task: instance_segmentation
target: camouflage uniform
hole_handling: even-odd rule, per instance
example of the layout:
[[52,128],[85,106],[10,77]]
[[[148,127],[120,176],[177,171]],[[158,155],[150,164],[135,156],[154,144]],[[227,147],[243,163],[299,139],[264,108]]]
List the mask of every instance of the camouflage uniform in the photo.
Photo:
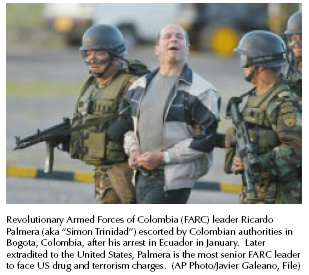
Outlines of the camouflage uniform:
[[290,73],[287,77],[287,82],[293,89],[296,93],[300,99],[301,101],[302,97],[302,73],[298,71],[294,71],[296,72]]
[[[243,118],[247,123],[248,127],[248,132],[250,140],[257,150],[260,161],[259,173],[262,181],[254,184],[258,194],[258,198],[254,199],[250,199],[245,181],[243,176],[243,187],[240,196],[241,203],[255,203],[259,204],[270,203],[300,203],[301,197],[301,193],[298,169],[301,164],[302,158],[302,115],[297,97],[290,87],[285,84],[280,80],[264,94],[256,96],[255,90],[250,91],[248,100],[242,112]],[[227,131],[226,140],[226,153],[225,170],[228,174],[232,172],[232,161],[236,151],[232,141],[235,130],[232,128]]]
[[[130,62],[125,58],[126,52],[123,36],[120,30],[111,25],[99,24],[91,27],[84,33],[80,49],[85,63],[89,68],[91,76],[85,84],[78,99],[72,121],[72,126],[80,129],[71,133],[69,143],[69,150],[71,157],[81,160],[90,165],[94,165],[95,169],[95,187],[96,199],[102,203],[135,203],[135,194],[133,186],[131,182],[132,176],[132,171],[128,168],[127,159],[123,147],[123,133],[118,134],[119,138],[113,138],[114,133],[111,130],[111,124],[118,118],[118,106],[129,86],[135,81],[145,68],[143,64],[139,62]],[[90,69],[91,64],[101,66],[102,70],[98,72]],[[109,72],[117,71],[110,80],[107,73],[110,69],[114,69]]]
[[[87,164],[94,165],[95,169],[94,182],[95,180],[95,199],[101,203],[135,203],[135,193],[134,188],[131,182],[133,174],[132,170],[128,167],[127,158],[123,150],[123,142],[113,141],[108,138],[106,131],[111,122],[107,123],[88,127],[80,131],[72,132],[70,140],[70,153],[72,158],[76,158],[82,160]],[[124,94],[128,88],[138,77],[124,71],[119,73],[110,81],[105,83],[90,77],[86,83],[77,102],[72,124],[73,127],[89,123],[94,119],[103,118],[107,115],[115,115],[116,118],[119,104]]]
[[287,80],[289,84],[301,99],[302,97],[302,74],[298,69],[299,62],[303,61],[301,56],[295,57],[293,53],[293,48],[295,47],[295,43],[298,44],[298,47],[302,48],[302,39],[293,42],[293,35],[300,36],[302,35],[302,11],[298,11],[294,13],[289,17],[289,18],[285,32],[284,32],[286,36],[287,40],[287,44],[291,54],[291,58],[290,58],[293,62],[293,66],[294,70],[290,69],[287,75]]

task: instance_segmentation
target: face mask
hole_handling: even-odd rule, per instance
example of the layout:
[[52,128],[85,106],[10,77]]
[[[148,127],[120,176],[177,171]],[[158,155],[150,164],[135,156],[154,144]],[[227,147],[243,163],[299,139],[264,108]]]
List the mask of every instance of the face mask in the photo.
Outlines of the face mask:
[[88,55],[87,52],[88,51],[82,51],[83,58],[86,64],[88,65],[91,63],[93,63],[99,65],[104,65],[108,64],[111,60],[111,58],[109,54],[106,55],[105,53],[107,52],[103,51],[93,51],[93,53]]
[[297,40],[299,41],[289,41],[288,43],[288,47],[291,49],[293,49],[295,45],[296,46],[297,45],[299,49],[302,49],[302,40]]
[[95,50],[96,51],[92,51],[92,54],[88,54],[87,55],[88,51],[82,51],[82,54],[84,61],[88,67],[91,64],[102,65],[106,66],[105,67],[102,72],[97,72],[89,71],[89,73],[95,77],[103,77],[109,68],[112,62],[113,57],[108,53],[107,55],[106,52],[107,51],[103,51]]
[[[288,47],[291,49],[295,48],[293,47],[297,45],[299,49],[302,49],[302,37],[301,35],[297,35],[297,37],[295,34],[295,37],[291,35],[289,36],[288,37]],[[293,38],[295,39],[292,39]]]

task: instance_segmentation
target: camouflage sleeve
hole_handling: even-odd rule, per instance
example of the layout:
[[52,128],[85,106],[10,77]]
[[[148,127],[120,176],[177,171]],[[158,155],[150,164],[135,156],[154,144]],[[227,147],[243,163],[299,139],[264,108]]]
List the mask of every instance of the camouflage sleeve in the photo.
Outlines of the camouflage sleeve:
[[224,169],[225,173],[230,174],[232,173],[232,169],[233,159],[235,157],[236,153],[236,147],[233,141],[233,140],[235,136],[236,132],[234,127],[230,127],[226,132],[225,139],[225,158]]
[[281,180],[288,181],[290,177],[294,177],[297,173],[297,167],[301,166],[302,158],[302,114],[298,103],[289,97],[283,97],[278,99],[270,104],[270,111],[268,111],[273,130],[276,132],[280,145],[274,148],[271,152],[261,156],[260,159],[262,169],[271,169],[272,173]]

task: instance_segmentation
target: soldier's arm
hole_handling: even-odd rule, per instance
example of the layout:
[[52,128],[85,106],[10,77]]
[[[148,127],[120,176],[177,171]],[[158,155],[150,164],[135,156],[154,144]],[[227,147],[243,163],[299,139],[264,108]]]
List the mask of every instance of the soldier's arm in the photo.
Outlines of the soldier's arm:
[[276,147],[269,153],[261,156],[260,161],[262,169],[271,169],[274,174],[281,179],[288,181],[290,176],[294,177],[297,172],[297,167],[301,165],[302,157],[302,115],[297,102],[288,97],[284,97],[277,100],[277,102],[270,104],[277,104],[276,108],[270,113],[270,117],[273,129],[277,134],[280,144],[280,145]]
[[[119,142],[123,141],[124,135],[127,132],[133,130],[133,122],[130,113],[130,108],[128,100],[126,96],[128,90],[132,84],[132,83],[138,78],[134,76],[127,82],[123,90],[123,91],[122,95],[120,99],[119,110],[119,119],[115,121],[108,127],[107,134],[110,140],[115,141],[119,141]],[[121,110],[123,110],[122,114]]]
[[236,132],[234,127],[232,127],[227,130],[225,138],[225,158],[224,169],[225,173],[230,174],[232,173],[233,159],[235,157],[236,153],[236,146],[233,142]]
[[132,131],[133,129],[133,122],[132,118],[127,118],[125,119],[120,119],[113,122],[108,128],[107,133],[109,140],[120,142],[122,142],[124,137],[124,134],[129,131]]

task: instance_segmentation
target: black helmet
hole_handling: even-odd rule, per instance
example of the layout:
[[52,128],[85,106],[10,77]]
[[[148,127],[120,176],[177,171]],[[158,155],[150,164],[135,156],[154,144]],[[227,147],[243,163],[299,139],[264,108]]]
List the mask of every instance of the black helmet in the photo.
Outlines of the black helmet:
[[285,32],[286,35],[298,34],[302,34],[302,11],[298,11],[291,15],[289,19],[287,24],[287,28]]
[[86,30],[83,36],[82,41],[82,45],[80,48],[81,51],[94,50],[104,50],[116,56],[121,58],[125,57],[126,53],[123,36],[119,29],[113,26],[104,24],[95,25]]
[[260,30],[252,31],[243,36],[238,46],[234,51],[235,51],[241,54],[241,67],[246,67],[250,65],[256,65],[264,67],[281,67],[285,61],[286,51],[285,44],[283,40],[277,35],[271,32]]

